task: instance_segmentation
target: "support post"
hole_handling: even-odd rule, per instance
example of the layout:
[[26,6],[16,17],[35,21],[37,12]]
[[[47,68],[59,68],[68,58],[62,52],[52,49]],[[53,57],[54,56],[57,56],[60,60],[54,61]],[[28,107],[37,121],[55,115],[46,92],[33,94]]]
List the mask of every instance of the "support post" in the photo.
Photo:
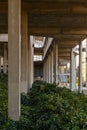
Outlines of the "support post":
[[49,69],[48,67],[49,71],[49,83],[51,83],[50,73],[51,73],[50,61],[50,54],[48,58],[49,62]]
[[51,53],[52,53],[51,57],[52,55],[51,64],[51,78],[52,84],[54,82],[54,78],[53,65],[53,49]]
[[86,88],[87,86],[87,38],[86,40]]
[[8,117],[12,120],[18,121],[20,116],[20,92],[21,76],[21,36],[20,38],[21,34],[21,28],[20,30],[21,22],[21,0],[8,0]]
[[28,53],[28,60],[29,58],[28,63],[29,71],[28,69],[29,79],[29,88],[33,87],[32,86],[32,85],[34,78],[34,66],[33,57],[34,53],[33,42],[33,36],[30,36],[29,39],[29,46],[28,50],[29,48]]
[[43,81],[45,81],[45,61],[43,64]]
[[57,44],[55,40],[54,47],[54,81],[57,85],[58,83],[58,42]]
[[0,74],[1,72],[1,55],[0,57]]
[[21,60],[21,64],[22,62],[21,67],[21,92],[27,93],[28,91],[28,77],[29,79],[28,74],[28,60],[29,62],[28,57],[28,45],[29,47],[28,43],[29,45],[28,40],[28,20],[27,11],[26,13],[23,9],[22,11],[22,38],[21,53],[22,59]]
[[82,93],[82,42],[79,46],[79,88],[78,89],[79,93]]
[[49,72],[49,70],[48,66],[49,68],[48,63],[48,56],[46,60],[47,66],[47,71],[46,69],[47,73],[47,84],[49,81],[49,74],[48,76]]
[[73,48],[71,51],[71,57],[70,70],[70,87],[71,91],[74,91],[75,89],[75,85],[76,77],[75,74],[76,76],[75,72],[76,74],[75,67],[75,55],[73,51]]
[[8,58],[7,54],[8,56],[7,51],[7,43],[4,43],[4,56],[3,67],[3,71],[5,75],[7,72],[7,65],[8,63],[7,62],[9,61],[7,60]]

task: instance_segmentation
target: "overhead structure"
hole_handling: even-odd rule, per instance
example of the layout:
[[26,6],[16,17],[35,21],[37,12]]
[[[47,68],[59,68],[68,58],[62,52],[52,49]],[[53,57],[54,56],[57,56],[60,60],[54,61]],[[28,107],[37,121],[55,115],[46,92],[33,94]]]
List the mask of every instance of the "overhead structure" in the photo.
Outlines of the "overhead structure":
[[[4,35],[6,34],[8,38],[6,39],[5,40],[5,36],[3,41],[4,42],[0,41],[0,58],[3,57],[4,59],[4,72],[7,73],[7,66],[5,65],[8,65],[8,99],[8,108],[9,118],[15,120],[19,120],[20,114],[20,93],[23,92],[27,93],[31,87],[34,79],[33,78],[34,69],[33,58],[34,53],[37,55],[43,55],[43,79],[48,82],[51,83],[55,82],[58,83],[58,67],[60,59],[63,59],[67,61],[72,61],[71,56],[72,49],[77,45],[81,43],[82,40],[86,38],[87,34],[87,1],[85,0],[70,0],[72,1],[66,0],[0,0],[0,36]],[[41,48],[34,47],[34,41],[39,42],[37,41],[42,41],[42,39],[44,44],[39,46]],[[79,88],[80,88],[79,92],[83,91],[82,90],[82,82],[79,82]],[[82,77],[82,73],[80,71],[80,81]],[[81,55],[81,51],[82,51],[80,47],[80,57]],[[80,64],[79,70],[81,71],[81,66]],[[72,80],[71,81],[75,80],[71,76]],[[73,69],[71,69],[71,74],[72,73]],[[6,47],[6,43],[7,45],[8,43],[8,47]],[[8,52],[5,50],[8,49]],[[5,47],[3,44],[4,43]]]

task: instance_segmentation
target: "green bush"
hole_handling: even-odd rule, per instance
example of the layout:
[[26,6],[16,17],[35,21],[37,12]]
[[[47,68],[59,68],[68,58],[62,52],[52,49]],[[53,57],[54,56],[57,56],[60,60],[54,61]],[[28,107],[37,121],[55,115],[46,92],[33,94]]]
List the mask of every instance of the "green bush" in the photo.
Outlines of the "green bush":
[[21,116],[19,121],[18,122],[12,121],[7,118],[7,84],[2,81],[0,84],[0,108],[0,130],[87,130],[87,96],[83,94],[79,94],[75,92],[71,92],[69,89],[57,87],[55,84],[49,84],[45,82],[41,81],[37,81],[33,84],[31,89],[28,95],[22,93],[21,98]]
[[4,84],[7,84],[8,80],[8,75],[3,73],[0,73],[0,82]]

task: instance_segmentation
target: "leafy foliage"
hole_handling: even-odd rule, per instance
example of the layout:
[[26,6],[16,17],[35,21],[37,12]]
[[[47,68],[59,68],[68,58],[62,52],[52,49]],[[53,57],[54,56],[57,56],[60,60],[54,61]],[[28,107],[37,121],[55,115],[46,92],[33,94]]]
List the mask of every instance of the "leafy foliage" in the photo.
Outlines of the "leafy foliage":
[[71,91],[65,88],[62,88],[58,87],[54,84],[49,84],[45,82],[41,81],[36,81],[32,86],[32,87],[29,94],[27,95],[23,93],[21,96],[21,116],[19,121],[18,122],[12,121],[7,118],[7,88],[6,83],[2,82],[0,84],[0,107],[0,130],[87,130],[87,96],[83,94],[79,94],[75,92],[71,92]]
[[7,75],[3,75],[5,74],[1,75],[0,76],[0,130],[5,123],[7,119]]

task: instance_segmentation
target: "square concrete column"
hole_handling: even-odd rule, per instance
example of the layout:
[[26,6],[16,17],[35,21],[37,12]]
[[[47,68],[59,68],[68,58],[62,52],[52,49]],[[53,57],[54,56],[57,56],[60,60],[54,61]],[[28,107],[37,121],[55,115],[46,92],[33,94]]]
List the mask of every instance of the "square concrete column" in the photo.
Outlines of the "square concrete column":
[[48,56],[47,58],[47,84],[49,81],[49,69],[48,60]]
[[46,59],[46,81],[48,84],[48,59]]
[[51,76],[50,78],[51,74],[51,68],[50,61],[51,57],[49,53],[48,61],[49,69],[48,67],[49,71],[49,75],[48,73],[49,79],[49,83],[51,83]]
[[8,53],[7,43],[4,43],[4,54],[3,67],[3,72],[6,74],[8,70],[7,71],[8,67],[7,69],[8,61],[8,55],[7,57]]
[[22,17],[21,15],[22,19],[22,30],[21,28],[22,32],[22,38],[21,53],[21,92],[27,93],[28,91],[28,78],[29,80],[28,73],[28,60],[29,62],[28,55],[29,48],[28,45],[29,47],[28,39],[29,41],[28,30],[28,18],[27,11],[26,13],[23,9],[22,11]]
[[21,0],[8,0],[8,116],[11,120],[15,120],[15,121],[19,120],[20,114],[20,92],[21,76],[21,28],[20,30],[21,22]]
[[47,81],[47,65],[45,60],[45,81]]
[[52,50],[50,53],[50,83],[52,83]]
[[73,52],[73,48],[71,51],[71,55],[70,68],[70,87],[71,91],[74,91],[76,87],[75,84],[76,80],[76,76],[75,65],[75,53]]
[[44,59],[44,66],[43,64],[44,68],[44,74],[43,72],[44,77],[44,81],[46,81],[46,61]]
[[58,84],[58,43],[56,43],[56,84]]
[[48,62],[48,83],[50,83],[50,55],[48,55],[48,60],[47,58]]
[[52,49],[51,56],[51,83],[55,82],[54,81],[54,77],[53,66],[53,51]]
[[45,63],[43,63],[43,81],[45,81]]
[[86,88],[87,86],[87,38],[86,40]]
[[82,42],[79,46],[79,88],[78,89],[79,93],[82,93]]
[[45,82],[45,69],[46,65],[45,67],[45,62],[44,60],[43,67],[43,79]]
[[29,68],[28,72],[29,76],[28,74],[29,78],[29,88],[33,87],[32,86],[32,84],[34,80],[34,65],[33,58],[34,54],[33,41],[33,36],[30,36],[29,39],[29,46],[28,50],[29,48],[28,53],[28,70]]
[[58,43],[55,42],[54,45],[54,81],[57,85],[58,83]]
[[43,81],[45,81],[45,63],[43,63]]
[[1,72],[1,55],[0,57],[0,74]]
[[48,84],[49,82],[49,55],[47,58],[47,74]]

